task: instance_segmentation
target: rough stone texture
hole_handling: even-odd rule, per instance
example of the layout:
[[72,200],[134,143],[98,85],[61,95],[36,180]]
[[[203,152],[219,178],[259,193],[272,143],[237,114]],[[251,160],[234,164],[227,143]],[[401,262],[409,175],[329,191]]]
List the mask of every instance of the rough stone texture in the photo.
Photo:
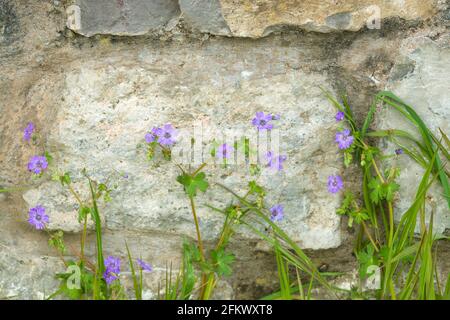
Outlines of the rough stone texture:
[[[440,137],[439,128],[450,137],[450,54],[449,37],[445,36],[439,42],[423,37],[411,38],[403,41],[400,47],[401,54],[395,64],[387,87],[412,107],[438,137]],[[416,193],[418,184],[417,179],[423,175],[424,169],[406,156],[401,156],[397,161],[402,170],[399,181],[402,186],[398,201],[396,203],[398,210],[398,218],[409,208]],[[450,227],[450,210],[447,202],[441,195],[443,191],[439,183],[435,183],[431,190],[431,196],[427,198],[428,212],[435,211],[434,230],[440,234]],[[399,113],[392,109],[385,109],[378,121],[380,128],[388,129],[393,128],[402,129],[417,135],[417,130],[407,123]],[[386,150],[392,153],[395,147],[389,143]]]
[[193,28],[199,31],[219,35],[257,38],[269,34],[283,26],[295,27],[309,31],[321,32],[346,31],[357,31],[373,23],[374,19],[383,19],[397,17],[407,20],[423,20],[432,16],[437,11],[437,2],[433,0],[386,1],[380,0],[354,0],[350,1],[322,0],[305,1],[295,0],[273,0],[265,1],[255,0],[247,1],[225,0],[179,0],[179,5],[177,0],[124,0],[110,1],[106,0],[98,1],[78,0],[74,2],[81,7],[81,29],[71,28],[76,32],[88,36],[96,34],[127,35],[138,35],[165,29],[169,20],[182,16],[188,28]]
[[[65,234],[69,257],[77,254],[79,238],[75,201],[60,185],[45,178],[32,181],[25,167],[28,158],[39,150],[22,143],[22,130],[28,121],[35,122],[59,169],[72,171],[78,189],[85,190],[86,184],[77,173],[84,167],[99,181],[115,170],[112,181],[118,184],[111,203],[100,205],[105,217],[104,252],[126,259],[124,240],[128,242],[132,252],[153,264],[156,272],[146,276],[145,298],[155,298],[158,285],[167,264],[178,266],[183,238],[195,234],[183,191],[174,181],[176,173],[170,164],[150,165],[138,144],[147,129],[170,120],[178,127],[187,127],[200,117],[232,132],[247,127],[256,109],[282,113],[282,151],[289,156],[285,176],[263,175],[261,182],[270,188],[269,204],[280,201],[286,203],[286,221],[281,224],[306,248],[341,246],[331,249],[306,251],[316,263],[331,272],[351,272],[358,266],[352,254],[352,234],[346,230],[344,220],[342,231],[333,212],[340,199],[325,194],[326,175],[341,171],[341,163],[333,143],[333,113],[316,86],[321,85],[336,92],[347,92],[359,122],[363,118],[375,92],[388,87],[426,114],[425,118],[448,129],[448,89],[441,87],[448,83],[448,1],[405,1],[403,10],[393,12],[396,2],[381,3],[385,18],[398,16],[403,19],[384,19],[381,30],[339,33],[329,31],[363,28],[358,12],[363,12],[366,2],[320,2],[313,6],[300,2],[248,2],[248,7],[233,1],[181,1],[162,15],[163,19],[126,21],[126,13],[137,15],[131,1],[109,1],[108,5],[123,4],[123,11],[108,11],[116,18],[110,26],[104,18],[101,33],[88,20],[86,34],[150,34],[138,37],[79,36],[66,29],[66,8],[75,1],[0,0],[0,186],[27,186],[15,193],[0,196],[0,299],[40,299],[48,296],[57,287],[52,275],[65,270],[56,254],[47,244],[48,234],[34,230],[26,223],[28,207],[42,201],[49,207],[53,227],[71,230]],[[277,289],[276,263],[264,244],[241,231],[229,248],[237,256],[232,277],[225,279],[217,293],[219,297],[244,299],[261,297]],[[198,198],[202,229],[208,237],[207,247],[211,249],[221,218],[204,207],[205,203],[222,204],[229,200],[215,187]],[[239,173],[210,166],[207,170],[238,190],[242,190]],[[346,171],[346,185],[357,190],[360,183],[358,172]],[[440,245],[443,272],[449,268],[448,248]],[[94,260],[95,236],[89,232],[87,255]],[[149,0],[144,15],[166,8]],[[131,289],[129,273],[126,268],[122,280]],[[440,230],[446,228],[445,211],[439,223]],[[236,39],[232,37],[257,37],[268,36],[263,39]],[[302,21],[303,14],[309,14],[311,21]],[[228,37],[211,37],[202,33],[224,35]],[[129,179],[122,179],[121,171],[127,171]],[[435,7],[441,11],[435,16],[431,16]],[[428,102],[434,114],[427,113]],[[216,135],[207,131],[207,139]],[[308,33],[298,29],[320,31]]]
[[[286,219],[282,224],[291,236],[305,247],[316,249],[334,247],[340,245],[339,218],[333,213],[339,202],[339,197],[330,197],[325,187],[327,176],[340,170],[336,162],[337,154],[332,135],[324,135],[336,126],[328,103],[317,86],[330,87],[325,76],[285,68],[287,62],[297,60],[297,50],[286,48],[280,51],[269,42],[262,46],[230,47],[226,53],[220,53],[220,42],[201,47],[167,47],[109,55],[100,61],[96,58],[77,61],[66,67],[64,88],[60,95],[65,98],[60,104],[49,132],[47,146],[59,146],[54,152],[56,167],[76,175],[85,167],[97,181],[104,181],[115,172],[127,172],[128,178],[117,182],[119,186],[112,194],[114,200],[106,206],[106,226],[112,229],[161,230],[193,236],[195,232],[188,201],[175,180],[180,171],[171,163],[152,164],[146,160],[145,150],[135,147],[142,142],[146,131],[157,125],[170,122],[180,129],[190,129],[201,119],[210,125],[216,125],[220,135],[227,129],[233,133],[240,128],[248,128],[249,135],[257,132],[251,129],[251,120],[258,110],[282,115],[282,120],[277,123],[281,136],[281,152],[289,156],[285,174],[272,175],[265,169],[260,183],[268,186],[269,201],[285,203]],[[67,216],[68,198],[57,193],[63,192],[59,183],[50,182],[27,192],[24,198],[31,207],[39,203],[48,203],[50,216]],[[205,199],[200,198],[199,216],[203,235],[207,240],[217,235],[221,229],[222,216],[203,206],[207,202],[223,206],[232,199],[217,188],[207,192]],[[243,191],[251,177],[247,173],[249,169],[241,166],[227,170],[207,167],[207,172],[215,179],[235,189]],[[75,230],[77,212],[73,209],[72,219],[54,226],[69,231]],[[221,138],[205,132],[203,139],[205,144]],[[315,163],[315,167],[307,166],[312,158]]]
[[77,0],[74,4],[80,7],[80,26],[75,22],[75,31],[86,36],[91,36],[97,34],[111,34],[123,36],[140,35],[165,28],[170,20],[179,16],[179,8],[177,0],[110,0],[98,0],[94,1],[86,0]]
[[183,18],[187,25],[198,31],[218,35],[224,35],[229,36],[231,32],[222,14],[220,0],[179,0],[180,8],[182,12]]
[[357,31],[366,26],[371,17],[380,12],[380,18],[399,17],[407,20],[426,19],[432,15],[434,8],[435,2],[415,0],[409,1],[393,1],[371,0],[367,1],[355,0],[350,1],[318,0],[308,1],[294,0],[282,1],[278,0],[262,1],[255,0],[243,2],[232,0],[222,0],[223,14],[234,36],[259,37],[269,33],[271,29],[284,25],[295,26],[309,31],[324,32],[330,32],[338,30]]

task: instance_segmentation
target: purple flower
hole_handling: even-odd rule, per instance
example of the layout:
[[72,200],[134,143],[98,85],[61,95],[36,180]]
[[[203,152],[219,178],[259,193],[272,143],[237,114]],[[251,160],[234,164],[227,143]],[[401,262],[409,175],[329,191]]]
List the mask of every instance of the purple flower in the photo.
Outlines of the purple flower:
[[232,146],[230,146],[225,143],[218,147],[218,149],[216,153],[216,157],[220,159],[228,159],[232,155],[234,151],[234,147]]
[[24,140],[28,142],[29,142],[34,132],[35,127],[33,123],[31,122],[29,122],[24,130],[23,137]]
[[353,144],[354,138],[355,137],[351,136],[351,133],[349,129],[344,129],[343,131],[336,133],[335,141],[337,142],[339,147],[341,150],[346,149],[347,149]]
[[46,225],[49,221],[49,217],[45,212],[45,208],[40,205],[37,206],[29,210],[29,217],[28,222],[32,225],[37,229],[40,230],[44,229]]
[[285,155],[281,155],[275,156],[275,154],[271,151],[269,151],[266,156],[268,161],[267,166],[274,170],[275,170],[281,171],[283,168],[283,162],[287,160],[287,158]]
[[283,215],[284,210],[283,205],[279,204],[278,204],[270,208],[271,215],[270,218],[272,222],[281,221],[284,217],[284,213]]
[[343,189],[343,183],[342,178],[338,175],[332,175],[328,177],[328,191],[331,193],[336,193]]
[[145,140],[147,143],[151,143],[155,141],[156,141],[159,136],[161,132],[161,128],[153,127],[150,133],[149,131],[145,136]]
[[399,148],[400,149],[396,149],[395,152],[396,155],[402,155],[404,153],[403,149]]
[[151,133],[147,133],[145,136],[145,140],[147,143],[151,143],[155,141],[156,137]]
[[162,128],[157,128],[154,130],[154,134],[158,137],[158,141],[161,145],[165,146],[169,146],[173,145],[176,141],[175,139],[177,134],[177,131],[173,128],[171,124],[165,124]]
[[264,112],[257,112],[255,117],[252,121],[252,124],[259,130],[269,130],[273,129],[273,124],[270,122],[273,120],[273,116],[270,114],[264,114]]
[[118,277],[120,273],[120,258],[111,256],[108,256],[106,260],[104,261],[105,267],[105,271],[103,275],[104,278],[108,285],[112,283],[114,280],[118,279]]
[[153,270],[152,266],[149,264],[148,264],[142,260],[141,259],[137,259],[137,262],[140,267],[143,271],[152,272]]
[[343,120],[345,116],[344,112],[341,111],[337,112],[337,113],[335,117],[336,121],[339,122]]
[[108,285],[109,285],[115,280],[119,278],[114,274],[114,273],[105,271],[103,275],[103,277]]
[[46,157],[44,156],[32,156],[28,164],[28,170],[36,174],[40,174],[48,167],[48,163]]

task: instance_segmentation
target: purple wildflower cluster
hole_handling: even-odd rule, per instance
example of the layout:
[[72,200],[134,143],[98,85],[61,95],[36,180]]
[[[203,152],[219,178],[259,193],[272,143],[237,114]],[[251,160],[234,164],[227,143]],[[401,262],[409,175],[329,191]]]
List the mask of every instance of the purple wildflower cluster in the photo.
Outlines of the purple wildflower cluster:
[[[351,131],[348,129],[344,129],[336,133],[335,138],[335,142],[337,143],[340,150],[345,150],[350,148],[354,142],[354,136],[351,135]],[[328,191],[333,194],[337,193],[344,188],[342,177],[338,175],[332,175],[328,177]],[[339,122],[345,119],[345,113],[339,110],[335,116],[336,121]]]
[[396,149],[395,152],[396,155],[402,155],[404,153],[403,149],[399,148],[400,149]]
[[271,151],[269,151],[266,155],[267,162],[267,166],[273,170],[275,170],[279,171],[283,170],[283,161],[284,163],[287,159],[288,158],[284,155],[276,155]]
[[114,280],[118,279],[120,272],[120,265],[121,263],[120,258],[112,256],[108,256],[105,260],[104,262],[105,266],[105,271],[103,275],[103,277],[108,285],[110,285]]
[[337,133],[336,134],[335,141],[338,143],[339,149],[343,150],[346,149],[350,148],[354,141],[354,137],[351,135],[351,131],[348,129],[344,129],[344,130]]
[[218,147],[216,154],[216,157],[220,159],[228,159],[233,155],[234,151],[235,150],[233,146],[228,145],[225,143]]
[[178,133],[176,129],[174,129],[172,125],[169,123],[170,124],[166,124],[161,127],[154,127],[150,132],[145,135],[145,139],[147,143],[157,142],[163,146],[171,146],[176,143],[176,138]]
[[36,174],[40,174],[48,167],[48,163],[46,157],[44,156],[39,156],[35,155],[30,158],[28,165],[28,170],[33,173]]
[[252,121],[252,125],[253,125],[259,130],[272,130],[274,126],[273,127],[272,121],[275,120],[279,120],[281,116],[277,115],[273,115],[268,113],[266,114],[263,112],[257,112],[255,117]]
[[34,207],[29,210],[29,217],[28,222],[38,230],[41,230],[45,228],[47,223],[49,222],[49,216],[46,214],[44,206],[39,205],[35,207]]
[[24,130],[23,135],[23,139],[28,142],[30,141],[34,132],[35,128],[34,124],[31,122],[29,122]]

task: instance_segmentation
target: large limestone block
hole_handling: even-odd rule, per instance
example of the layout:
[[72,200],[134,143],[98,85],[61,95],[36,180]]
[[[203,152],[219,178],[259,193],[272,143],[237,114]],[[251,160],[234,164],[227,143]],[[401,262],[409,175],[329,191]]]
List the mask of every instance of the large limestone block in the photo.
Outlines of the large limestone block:
[[[178,172],[173,163],[148,161],[142,144],[145,133],[153,127],[169,122],[177,128],[191,130],[201,119],[204,124],[203,143],[208,146],[214,139],[220,141],[225,131],[232,137],[246,130],[254,136],[256,132],[250,122],[258,110],[282,115],[276,126],[279,130],[280,152],[288,157],[284,173],[274,174],[265,167],[259,182],[268,188],[268,206],[280,203],[285,205],[285,220],[279,224],[297,241],[305,247],[314,249],[335,247],[340,244],[339,217],[334,213],[340,198],[328,194],[326,186],[327,176],[339,172],[341,164],[332,133],[336,126],[332,109],[318,87],[331,87],[326,75],[289,68],[300,57],[297,47],[281,48],[270,42],[256,46],[227,46],[227,50],[213,42],[203,46],[178,46],[112,53],[99,59],[95,57],[77,61],[66,67],[64,88],[61,94],[64,98],[58,106],[53,123],[48,124],[47,148],[53,151],[56,165],[61,170],[71,172],[76,183],[82,183],[82,177],[78,174],[84,167],[97,181],[104,181],[114,175],[113,183],[118,185],[111,195],[113,200],[101,208],[109,229],[156,230],[195,237],[195,231],[188,202],[181,187],[175,180]],[[32,189],[24,196],[30,207],[37,204],[29,199],[39,199],[40,204],[50,203],[49,215],[72,215],[63,229],[74,230],[76,211],[66,202],[71,198],[54,195],[62,191],[60,184],[49,182]],[[200,223],[205,239],[211,239],[219,233],[223,217],[206,207],[207,203],[224,207],[233,199],[216,186],[198,197]],[[243,165],[224,168],[210,164],[206,168],[210,182],[220,182],[242,193],[250,179],[248,167]],[[206,146],[203,153],[207,159],[210,150]]]

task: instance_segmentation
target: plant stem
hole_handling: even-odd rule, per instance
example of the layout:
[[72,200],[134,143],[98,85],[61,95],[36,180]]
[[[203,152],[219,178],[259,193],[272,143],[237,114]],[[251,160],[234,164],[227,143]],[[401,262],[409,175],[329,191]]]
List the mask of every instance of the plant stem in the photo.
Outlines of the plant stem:
[[190,201],[191,209],[193,216],[196,229],[197,237],[198,241],[198,245],[202,261],[205,261],[204,249],[203,246],[198,220],[196,212],[195,203],[193,197],[189,196]]
[[81,243],[81,260],[84,260],[84,251],[86,239],[87,233],[87,214],[84,219],[83,234],[82,232]]
[[377,252],[379,251],[378,247],[372,237],[364,221],[362,221],[362,225],[365,233]]

